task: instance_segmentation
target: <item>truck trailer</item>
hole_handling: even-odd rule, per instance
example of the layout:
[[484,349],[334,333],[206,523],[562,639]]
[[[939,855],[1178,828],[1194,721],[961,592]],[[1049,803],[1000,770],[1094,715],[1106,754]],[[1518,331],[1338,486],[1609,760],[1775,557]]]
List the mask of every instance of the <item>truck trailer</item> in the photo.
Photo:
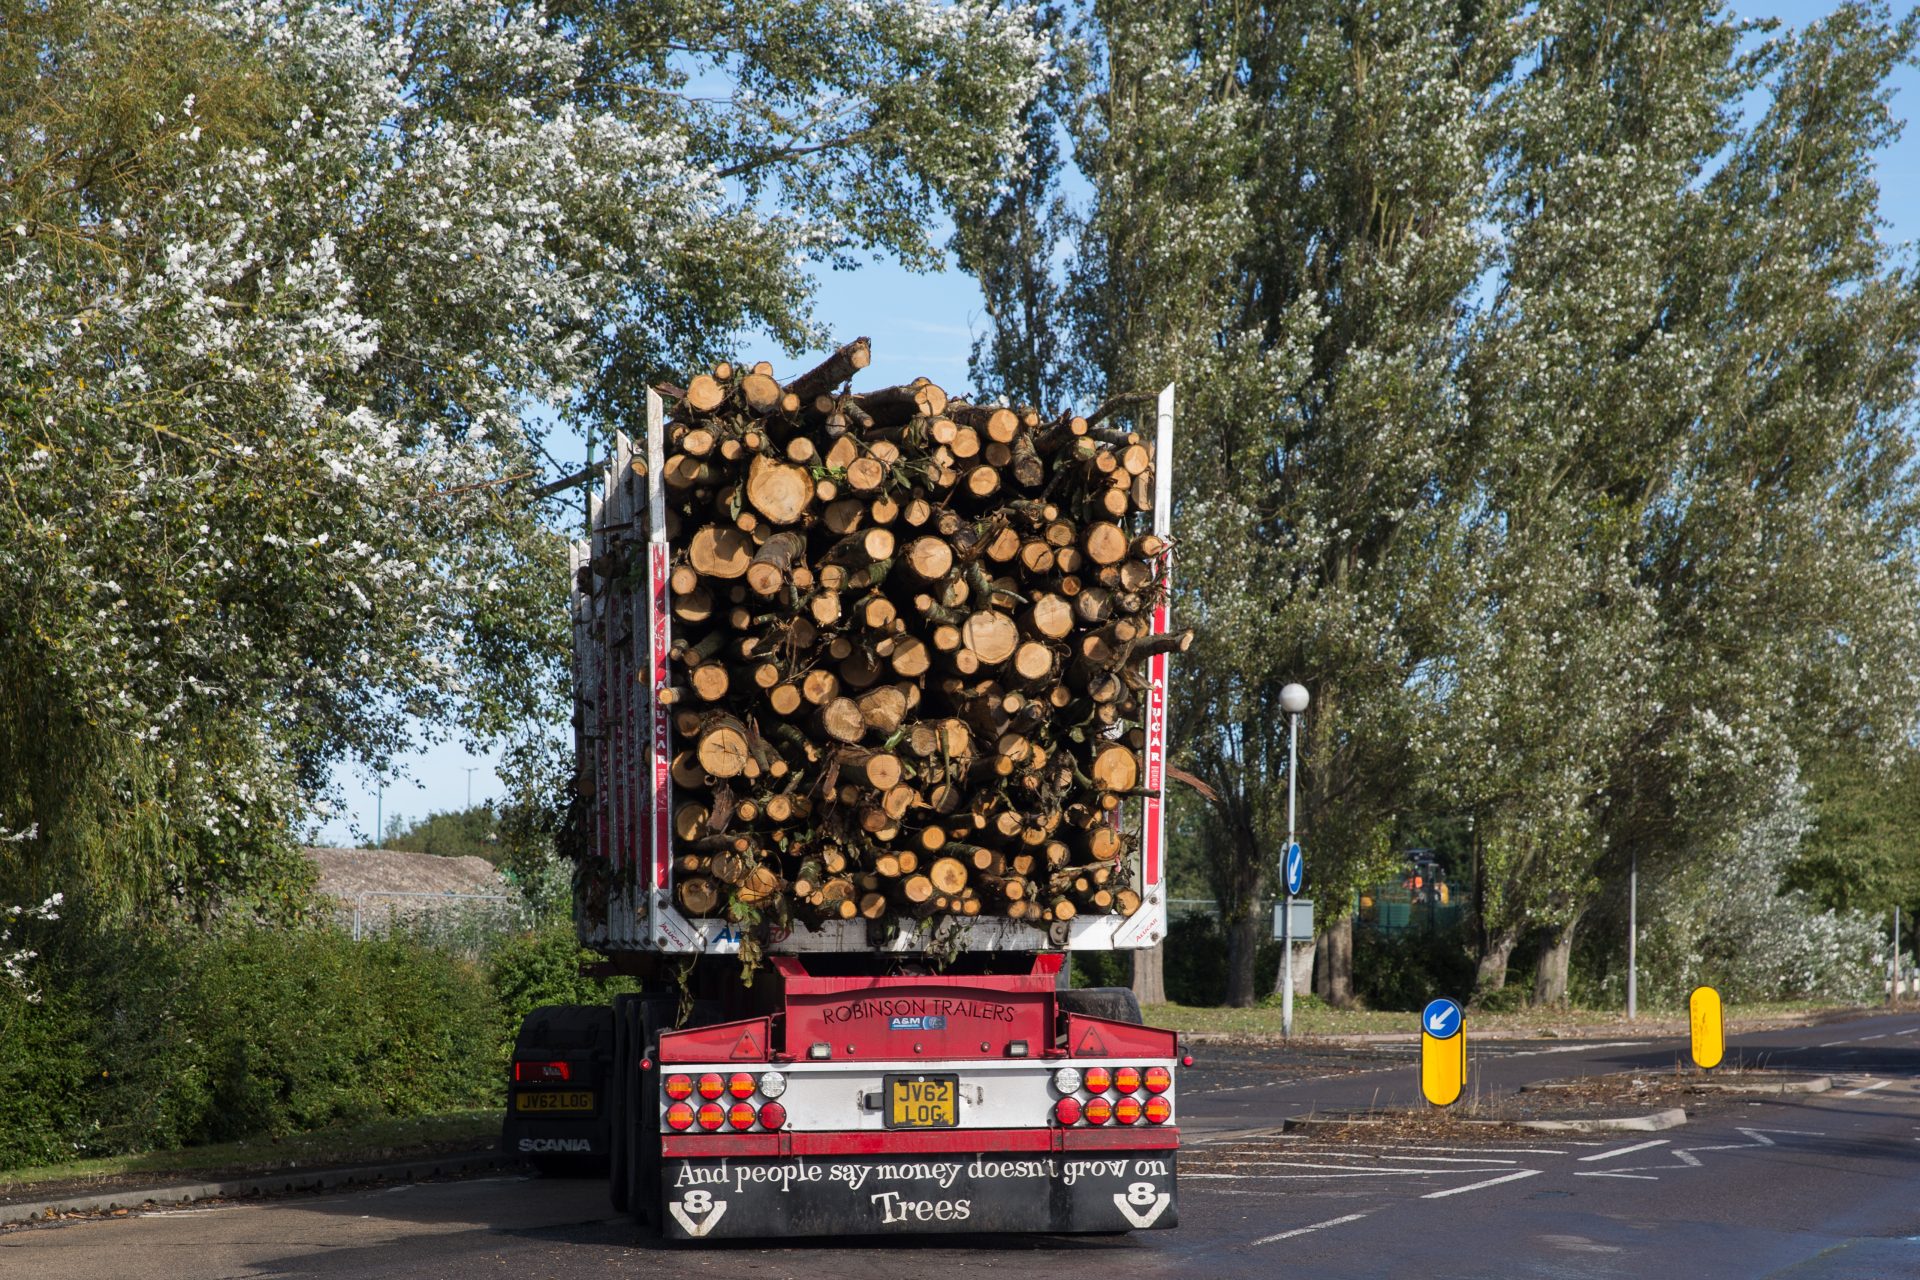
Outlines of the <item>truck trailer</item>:
[[[1181,1050],[1174,1032],[1146,1026],[1128,989],[1066,990],[1062,971],[1072,953],[1154,947],[1166,937],[1165,733],[1168,651],[1154,652],[1137,670],[1140,781],[1103,821],[1126,830],[1120,870],[1132,912],[1029,908],[1023,918],[985,913],[842,909],[846,917],[780,920],[687,912],[685,833],[676,831],[676,762],[689,754],[676,729],[675,618],[670,584],[693,531],[668,511],[666,443],[671,426],[660,393],[648,391],[645,441],[619,438],[589,500],[588,535],[572,553],[577,746],[575,919],[580,942],[608,958],[595,972],[632,976],[642,989],[602,1005],[536,1009],[519,1031],[510,1068],[504,1148],[551,1172],[605,1171],[614,1208],[671,1239],[982,1232],[1114,1233],[1176,1226]],[[1166,634],[1173,388],[1166,388],[1134,442],[1151,441],[1154,495],[1137,500],[1128,535],[1157,534],[1152,632]]]

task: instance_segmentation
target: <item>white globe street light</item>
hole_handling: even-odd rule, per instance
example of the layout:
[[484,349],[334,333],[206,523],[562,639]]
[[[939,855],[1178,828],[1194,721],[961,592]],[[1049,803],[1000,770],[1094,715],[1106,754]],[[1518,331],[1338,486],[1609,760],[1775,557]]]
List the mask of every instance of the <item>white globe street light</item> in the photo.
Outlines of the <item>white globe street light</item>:
[[1308,690],[1300,683],[1289,683],[1280,692],[1280,702],[1289,719],[1288,794],[1288,842],[1282,858],[1282,886],[1285,893],[1282,928],[1282,950],[1283,1037],[1291,1037],[1293,1025],[1293,964],[1292,933],[1294,896],[1290,888],[1286,865],[1295,842],[1297,735],[1300,715],[1307,709],[1310,701]]

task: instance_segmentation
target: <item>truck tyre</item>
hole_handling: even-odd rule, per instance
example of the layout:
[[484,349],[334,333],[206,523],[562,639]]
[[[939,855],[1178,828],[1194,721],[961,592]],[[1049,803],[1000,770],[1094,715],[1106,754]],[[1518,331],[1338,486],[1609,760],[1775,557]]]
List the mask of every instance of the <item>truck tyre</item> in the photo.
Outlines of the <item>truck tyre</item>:
[[[630,1042],[636,1045],[634,1069],[628,1075],[631,1088],[627,1101],[628,1211],[635,1222],[657,1231],[660,1195],[661,1145],[658,1115],[659,1071],[651,1062],[659,1030],[661,1012],[667,1001],[635,998],[627,1005],[626,1024]],[[639,1065],[642,1061],[651,1064],[643,1069]]]
[[627,1125],[627,1081],[630,1075],[629,1064],[637,1059],[628,1041],[625,1008],[635,998],[629,995],[617,995],[613,1001],[614,1027],[613,1041],[614,1053],[608,1079],[608,1111],[610,1126],[609,1193],[611,1207],[618,1213],[627,1213],[629,1201],[628,1174],[630,1155]]
[[1135,1025],[1145,1025],[1140,1003],[1130,988],[1120,987],[1065,989],[1056,993],[1057,1004],[1061,1011]]

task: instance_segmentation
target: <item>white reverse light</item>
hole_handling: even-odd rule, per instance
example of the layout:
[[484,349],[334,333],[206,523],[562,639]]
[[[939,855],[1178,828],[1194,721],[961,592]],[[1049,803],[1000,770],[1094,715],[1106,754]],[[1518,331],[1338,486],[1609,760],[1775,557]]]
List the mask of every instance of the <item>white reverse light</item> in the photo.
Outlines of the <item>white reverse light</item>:
[[1073,1067],[1061,1067],[1054,1073],[1053,1082],[1057,1091],[1064,1095],[1070,1095],[1077,1092],[1081,1088],[1082,1078],[1080,1071]]
[[759,1077],[759,1090],[766,1099],[776,1099],[784,1093],[787,1081],[785,1075],[778,1071],[768,1071]]

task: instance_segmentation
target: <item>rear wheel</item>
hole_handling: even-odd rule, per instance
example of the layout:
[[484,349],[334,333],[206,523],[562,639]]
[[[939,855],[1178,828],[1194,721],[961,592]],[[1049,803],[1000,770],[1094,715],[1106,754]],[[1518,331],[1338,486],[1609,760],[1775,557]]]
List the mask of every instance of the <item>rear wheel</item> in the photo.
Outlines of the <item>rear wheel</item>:
[[609,1195],[612,1207],[616,1212],[625,1213],[630,1211],[630,1187],[631,1137],[627,1120],[629,1087],[639,1055],[630,1039],[628,1009],[637,1001],[631,994],[614,997],[614,1050],[607,1088],[610,1129]]

